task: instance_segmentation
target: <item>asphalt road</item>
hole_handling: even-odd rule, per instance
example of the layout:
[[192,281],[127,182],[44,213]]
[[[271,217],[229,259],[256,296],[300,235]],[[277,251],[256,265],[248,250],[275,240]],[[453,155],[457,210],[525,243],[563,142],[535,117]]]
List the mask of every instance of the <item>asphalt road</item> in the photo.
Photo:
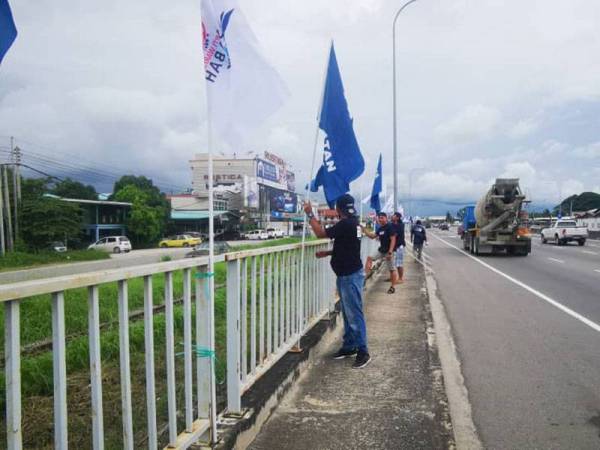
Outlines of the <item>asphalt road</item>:
[[[36,268],[4,272],[0,272],[0,284],[16,283],[22,281],[62,276],[89,272],[108,269],[113,269],[160,262],[164,256],[168,256],[173,260],[181,259],[192,249],[188,248],[157,248],[155,249],[134,250],[128,253],[112,254],[110,260],[105,260],[76,263],[49,265]],[[257,244],[265,241],[251,240],[243,240],[241,241],[227,241],[232,246],[247,244]]]
[[532,254],[527,257],[487,256],[474,258],[460,252],[461,242],[454,228],[448,231],[431,230],[426,253],[438,284],[438,294],[443,301],[456,343],[476,427],[486,449],[600,449],[600,324],[600,242],[589,242],[585,247],[544,245],[535,237]]

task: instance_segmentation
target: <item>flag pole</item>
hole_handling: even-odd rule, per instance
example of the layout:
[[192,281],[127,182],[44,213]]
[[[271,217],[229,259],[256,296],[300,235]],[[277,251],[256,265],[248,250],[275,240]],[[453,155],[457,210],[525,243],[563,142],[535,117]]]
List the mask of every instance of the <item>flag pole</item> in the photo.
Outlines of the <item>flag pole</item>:
[[[208,278],[210,299],[209,297],[210,318],[209,347],[210,353],[214,356],[215,348],[215,288],[214,281],[215,277],[214,258],[214,207],[213,158],[213,147],[214,143],[213,138],[211,114],[207,104],[207,132],[208,154],[208,175],[209,215],[209,265],[208,270],[209,274]],[[217,444],[217,409],[216,392],[215,357],[209,358],[210,364],[210,409],[211,439],[212,444]]]
[[[300,270],[300,294],[299,292],[300,306],[296,310],[301,312],[298,316],[298,339],[294,349],[296,351],[301,351],[300,341],[301,337],[304,333],[303,327],[304,315],[304,300],[305,254],[306,233],[307,223],[307,217],[304,213],[302,232]],[[326,74],[327,74],[333,39],[327,53],[327,58],[324,71],[322,77],[321,84],[322,88],[318,105],[317,114],[316,129],[311,163],[310,178],[309,182],[306,187],[305,199],[306,203],[310,201],[310,186],[314,173],[320,126],[319,128],[320,116],[324,99]]]

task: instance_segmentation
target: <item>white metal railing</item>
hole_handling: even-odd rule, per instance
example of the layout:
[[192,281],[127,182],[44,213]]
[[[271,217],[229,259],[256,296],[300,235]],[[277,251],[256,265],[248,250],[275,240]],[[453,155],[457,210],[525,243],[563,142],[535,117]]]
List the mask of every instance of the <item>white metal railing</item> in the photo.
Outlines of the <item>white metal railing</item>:
[[[196,258],[16,283],[0,286],[0,302],[4,303],[7,446],[10,450],[22,448],[21,343],[20,309],[22,301],[33,296],[51,294],[54,403],[54,448],[66,449],[69,437],[68,422],[65,315],[65,292],[86,287],[88,306],[88,336],[91,397],[92,448],[103,449],[105,444],[100,323],[100,285],[117,282],[120,381],[123,448],[134,449],[134,440],[130,354],[129,282],[138,278],[143,281],[144,356],[146,401],[147,448],[156,449],[160,440],[157,418],[155,366],[153,275],[164,275],[164,301],[167,411],[158,411],[168,416],[168,447],[185,449],[204,435],[216,436],[213,409],[210,399],[214,381],[211,376],[214,359],[197,357],[197,349],[209,349],[214,331],[214,318],[211,314],[207,285],[214,274],[207,274],[207,258]],[[314,252],[331,249],[330,240],[315,240],[302,244],[296,244],[236,252],[214,258],[217,262],[226,261],[227,333],[227,409],[229,413],[241,413],[241,396],[285,354],[300,344],[300,337],[335,307],[335,276],[329,266],[330,258],[317,259]],[[183,403],[177,401],[174,296],[174,275],[177,271],[182,273],[183,343]],[[361,251],[363,263],[378,241],[364,239]],[[184,418],[183,425],[178,426],[178,417]]]
[[335,277],[329,266],[329,258],[316,259],[315,252],[330,249],[330,242],[326,240],[306,242],[303,257],[301,244],[230,254],[226,256],[227,268],[227,411],[231,414],[242,413],[241,396],[288,351],[300,345],[300,337],[328,313],[333,311],[335,300]]
[[[193,378],[194,347],[207,348],[211,343],[210,337],[213,332],[209,300],[206,295],[205,284],[210,281],[208,276],[201,276],[192,281],[192,271],[195,267],[199,273],[207,273],[207,258],[197,258],[75,275],[24,282],[0,286],[0,302],[4,302],[5,322],[5,352],[7,448],[11,450],[22,449],[23,435],[21,404],[21,372],[20,305],[25,298],[36,295],[51,294],[52,320],[52,340],[54,403],[54,448],[65,450],[68,446],[68,428],[65,317],[65,292],[71,289],[88,288],[88,333],[91,395],[92,445],[94,449],[103,449],[105,438],[103,418],[101,346],[100,342],[99,285],[117,281],[118,289],[119,360],[120,371],[123,448],[134,449],[129,333],[128,282],[136,278],[143,278],[145,363],[146,383],[147,443],[150,450],[158,447],[154,345],[154,311],[152,275],[164,274],[164,300],[166,331],[167,386],[168,408],[168,447],[173,448],[187,448],[212,429],[209,412],[214,405],[210,404],[210,379],[212,358],[196,358],[196,382]],[[175,371],[175,354],[173,275],[177,270],[183,273],[184,406],[186,426],[178,428]],[[195,343],[192,342],[192,289],[195,283]],[[225,257],[219,256],[215,259],[222,262]],[[198,401],[194,409],[194,395]]]

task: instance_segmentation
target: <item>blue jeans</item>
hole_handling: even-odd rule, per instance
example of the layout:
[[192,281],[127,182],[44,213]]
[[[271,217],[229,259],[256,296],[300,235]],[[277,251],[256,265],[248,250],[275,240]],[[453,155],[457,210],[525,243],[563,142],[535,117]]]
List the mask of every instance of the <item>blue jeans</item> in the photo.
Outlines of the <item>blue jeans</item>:
[[365,275],[362,269],[352,274],[337,277],[337,287],[341,300],[341,307],[344,323],[343,350],[351,350],[356,349],[360,352],[368,352],[365,317],[363,311],[362,294]]

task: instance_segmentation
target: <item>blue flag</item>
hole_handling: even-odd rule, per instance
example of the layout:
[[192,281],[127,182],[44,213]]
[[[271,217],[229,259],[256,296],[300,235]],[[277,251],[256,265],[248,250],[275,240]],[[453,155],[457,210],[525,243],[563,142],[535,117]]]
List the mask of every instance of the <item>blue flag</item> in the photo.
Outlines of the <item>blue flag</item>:
[[353,128],[353,121],[350,116],[334,48],[332,43],[330,54],[324,92],[322,109],[320,115],[319,127],[324,131],[325,135],[323,153],[323,162],[310,186],[312,192],[317,192],[319,186],[323,186],[326,199],[330,207],[334,206],[336,199],[350,190],[350,182],[359,177],[364,172],[364,161]]
[[0,65],[4,57],[14,41],[17,35],[17,31],[14,22],[8,0],[0,0]]
[[377,169],[376,175],[374,180],[373,187],[370,200],[370,207],[378,213],[381,211],[380,194],[382,191],[382,156],[380,153]]

